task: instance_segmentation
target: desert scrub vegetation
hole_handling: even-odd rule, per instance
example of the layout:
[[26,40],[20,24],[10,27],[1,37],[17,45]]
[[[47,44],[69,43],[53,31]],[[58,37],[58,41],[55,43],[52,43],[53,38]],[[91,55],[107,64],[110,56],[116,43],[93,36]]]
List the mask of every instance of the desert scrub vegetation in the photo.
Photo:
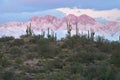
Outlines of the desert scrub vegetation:
[[55,38],[50,36],[47,39],[43,36],[38,35],[32,36],[27,36],[25,35],[18,39],[13,38],[15,37],[4,37],[0,38],[0,80],[120,80],[120,42],[118,41],[111,41],[107,40],[102,37],[98,36],[95,40],[91,39],[86,36],[77,35],[71,36],[65,38],[60,40],[56,40]]

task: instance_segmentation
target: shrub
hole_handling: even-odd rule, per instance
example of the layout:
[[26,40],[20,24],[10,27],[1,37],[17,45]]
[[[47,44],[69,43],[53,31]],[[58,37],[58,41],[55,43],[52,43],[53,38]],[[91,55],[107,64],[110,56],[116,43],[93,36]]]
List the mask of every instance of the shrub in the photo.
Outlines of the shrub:
[[0,42],[6,42],[12,40],[14,40],[14,37],[2,37],[1,39],[0,37]]
[[38,44],[38,46],[37,50],[39,54],[40,55],[46,58],[50,58],[55,57],[58,53],[59,55],[60,50],[57,48],[56,47],[54,44],[50,44],[49,40],[40,40]]
[[6,67],[10,65],[10,62],[8,58],[4,56],[0,59],[0,64],[1,66]]
[[58,59],[53,59],[55,60],[51,60],[47,62],[46,67],[48,70],[58,69],[62,69],[63,68],[63,64],[62,60]]
[[26,56],[27,59],[33,59],[38,57],[36,53],[27,53]]
[[83,65],[81,63],[71,62],[69,65],[69,67],[67,63],[65,67],[64,65],[64,70],[69,72],[71,74],[79,74],[83,73],[83,69],[84,69]]
[[79,73],[77,74],[73,74],[70,76],[70,80],[87,80]]
[[59,71],[61,72],[51,72],[48,74],[46,76],[45,80],[67,80],[67,77],[65,76],[67,76],[65,72]]
[[4,72],[2,76],[3,80],[14,80],[14,73],[11,71],[7,71],[5,72]]
[[11,43],[11,45],[16,46],[20,46],[24,44],[24,40],[22,39],[15,39],[13,43]]
[[105,62],[102,62],[98,64],[91,64],[85,69],[84,74],[83,74],[86,79],[89,80],[95,80],[93,79],[98,80],[114,80],[115,78],[116,73],[114,67],[113,67],[109,64]]
[[24,63],[23,62],[23,58],[19,57],[18,56],[15,60],[15,63],[20,64]]
[[104,54],[101,53],[91,52],[82,51],[78,53],[75,53],[72,55],[68,57],[67,61],[71,61],[70,62],[72,61],[75,62],[88,63],[93,63],[97,60],[104,60],[105,58]]
[[22,54],[23,53],[22,50],[16,47],[12,47],[9,52],[11,55],[11,56],[16,57]]
[[112,54],[111,59],[111,63],[112,63],[117,66],[120,67],[120,53],[117,49],[116,51],[113,51]]

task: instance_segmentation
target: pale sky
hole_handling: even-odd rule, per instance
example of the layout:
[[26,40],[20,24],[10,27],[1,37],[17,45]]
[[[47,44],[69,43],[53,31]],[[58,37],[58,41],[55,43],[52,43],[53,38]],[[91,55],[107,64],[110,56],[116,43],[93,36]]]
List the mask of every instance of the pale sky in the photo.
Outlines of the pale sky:
[[[16,14],[27,12],[31,13],[36,12],[40,12],[51,9],[62,8],[67,7],[71,8],[76,7],[83,9],[91,9],[99,11],[104,10],[109,10],[116,9],[120,10],[120,0],[0,0],[0,16],[1,14],[0,19],[1,17],[0,22],[1,23],[3,23],[9,20],[9,17],[6,17],[9,16],[11,16],[11,12],[13,15]],[[7,14],[7,16],[5,15]]]

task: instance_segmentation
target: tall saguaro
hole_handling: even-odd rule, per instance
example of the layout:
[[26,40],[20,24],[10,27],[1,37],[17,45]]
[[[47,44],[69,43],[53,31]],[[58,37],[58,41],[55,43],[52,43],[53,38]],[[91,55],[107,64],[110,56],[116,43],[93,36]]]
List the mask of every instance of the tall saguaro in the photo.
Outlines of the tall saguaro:
[[29,27],[27,25],[26,33],[28,37],[29,35]]
[[119,42],[120,40],[120,35],[119,37]]
[[90,39],[90,33],[88,29],[88,39]]
[[55,33],[55,42],[57,39],[57,33]]
[[71,37],[71,33],[72,27],[70,23],[71,22],[67,23],[67,29],[68,37]]
[[42,28],[41,33],[41,37],[44,38],[45,36],[45,32]]
[[94,36],[95,34],[94,30],[91,29],[91,39],[94,40]]
[[26,30],[27,36],[32,36],[33,32],[31,26],[31,22],[29,27],[28,25]]
[[78,23],[78,18],[75,19],[75,20],[76,32],[76,36],[79,36],[79,32]]
[[47,37],[50,38],[50,28],[48,26],[48,32]]
[[32,36],[32,32],[33,32],[31,28],[31,22],[30,24],[29,31],[29,35]]
[[51,28],[51,35],[54,39],[54,32]]

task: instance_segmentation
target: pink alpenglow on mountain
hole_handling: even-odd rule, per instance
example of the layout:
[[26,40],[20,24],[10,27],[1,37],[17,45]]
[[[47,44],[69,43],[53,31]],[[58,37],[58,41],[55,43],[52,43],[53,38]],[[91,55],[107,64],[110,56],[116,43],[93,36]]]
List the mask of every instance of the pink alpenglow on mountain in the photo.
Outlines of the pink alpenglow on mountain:
[[[66,31],[67,29],[67,23],[70,23],[71,27],[72,25],[72,29],[74,32],[76,28],[76,24],[77,24],[80,32],[84,32],[89,30],[93,30],[97,33],[105,36],[106,35],[112,35],[114,34],[119,35],[120,33],[120,22],[109,22],[104,24],[96,21],[96,20],[89,16],[85,14],[78,16],[72,15],[74,14],[69,14],[69,15],[60,19],[59,19],[54,16],[49,15],[42,17],[35,16],[30,19],[28,20],[30,21],[24,22],[10,22],[3,24],[0,25],[0,34],[1,38],[3,36],[12,36],[16,37],[17,35],[17,37],[22,35],[26,33],[25,30],[26,32],[27,25],[28,27],[31,23],[32,28],[34,32],[34,33],[39,34],[41,33],[41,30],[47,31],[46,30],[49,28],[57,33],[58,30],[58,32],[61,31]],[[59,32],[58,34],[60,34]]]

